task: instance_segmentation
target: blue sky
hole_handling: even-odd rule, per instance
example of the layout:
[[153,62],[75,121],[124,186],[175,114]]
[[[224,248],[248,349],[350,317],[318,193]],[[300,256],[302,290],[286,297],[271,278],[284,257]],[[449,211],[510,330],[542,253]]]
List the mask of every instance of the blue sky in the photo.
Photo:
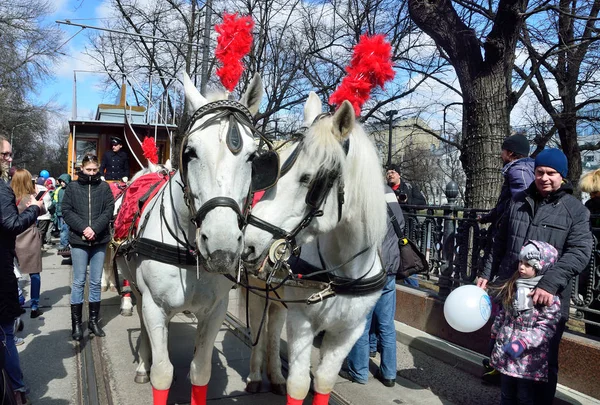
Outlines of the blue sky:
[[[63,33],[63,41],[68,41],[59,51],[63,53],[58,63],[53,67],[54,78],[47,81],[41,88],[37,97],[39,102],[52,102],[61,107],[65,120],[71,118],[73,94],[74,70],[99,70],[93,68],[91,60],[83,53],[88,42],[88,34],[91,30],[87,29],[75,35],[81,28],[62,24],[58,26]],[[94,26],[101,26],[103,20],[107,14],[107,9],[104,2],[88,0],[62,0],[53,2],[55,12],[46,18],[46,22],[54,24],[56,20],[69,20],[76,23]],[[99,74],[77,73],[77,115],[79,119],[89,118],[94,114],[99,103],[114,103],[114,96],[105,94],[98,86]]]

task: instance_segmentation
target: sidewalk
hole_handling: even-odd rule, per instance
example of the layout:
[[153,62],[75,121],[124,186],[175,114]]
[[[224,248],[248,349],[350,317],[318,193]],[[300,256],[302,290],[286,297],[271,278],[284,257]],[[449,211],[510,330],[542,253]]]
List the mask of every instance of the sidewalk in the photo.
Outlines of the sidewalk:
[[[388,388],[372,377],[365,386],[339,378],[331,403],[340,398],[354,405],[364,405],[369,403],[426,405],[433,404],[499,404],[499,388],[482,385],[478,376],[469,371],[478,370],[479,366],[476,355],[397,322],[397,353],[398,377],[396,387]],[[25,330],[17,335],[25,338],[25,344],[18,347],[26,382],[31,388],[30,397],[34,405],[55,405],[78,404],[78,368],[75,345],[70,338],[70,265],[61,264],[62,258],[52,249],[44,254],[43,264],[41,304],[44,314],[36,319],[29,319],[29,311],[23,315]],[[114,404],[146,405],[152,402],[151,384],[137,384],[133,382],[137,365],[136,355],[139,333],[139,320],[135,309],[132,317],[119,316],[119,300],[115,292],[102,293],[102,323],[107,336],[101,339],[102,356],[107,369],[103,376],[97,376],[107,380]],[[210,405],[242,404],[255,405],[284,404],[285,398],[268,393],[268,386],[264,384],[264,393],[251,395],[244,391],[246,378],[249,372],[250,350],[230,324],[224,323],[218,336],[212,359],[213,367],[208,396]],[[187,375],[192,357],[196,323],[193,315],[179,314],[171,321],[169,350],[175,370],[175,376],[169,400],[170,404],[188,404],[191,388]],[[239,290],[231,290],[229,312],[244,324],[245,313],[238,298]],[[592,404],[600,402],[577,397],[566,403]],[[313,365],[318,358],[318,347],[313,348]],[[372,373],[377,369],[378,357],[371,362]],[[29,292],[28,282],[22,281],[27,296]]]

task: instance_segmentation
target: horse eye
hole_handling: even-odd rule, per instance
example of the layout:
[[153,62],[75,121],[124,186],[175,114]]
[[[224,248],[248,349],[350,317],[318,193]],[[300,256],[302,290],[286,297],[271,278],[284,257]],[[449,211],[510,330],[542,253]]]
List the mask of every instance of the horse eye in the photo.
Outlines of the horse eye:
[[191,148],[186,148],[185,152],[184,150],[184,156],[183,154],[184,160],[186,160],[187,161],[198,158],[198,157],[195,150]]
[[302,184],[308,184],[310,181],[310,175],[308,174],[304,174],[300,177],[299,182]]

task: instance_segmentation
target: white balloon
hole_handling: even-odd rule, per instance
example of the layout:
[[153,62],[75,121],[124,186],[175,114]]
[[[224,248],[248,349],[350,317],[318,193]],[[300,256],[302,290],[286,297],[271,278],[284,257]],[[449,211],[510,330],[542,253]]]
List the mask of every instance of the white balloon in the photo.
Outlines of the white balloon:
[[446,320],[451,327],[457,331],[467,333],[475,331],[483,327],[490,318],[492,306],[490,298],[485,290],[474,285],[466,285],[458,288],[451,292],[446,299],[444,306],[444,315]]

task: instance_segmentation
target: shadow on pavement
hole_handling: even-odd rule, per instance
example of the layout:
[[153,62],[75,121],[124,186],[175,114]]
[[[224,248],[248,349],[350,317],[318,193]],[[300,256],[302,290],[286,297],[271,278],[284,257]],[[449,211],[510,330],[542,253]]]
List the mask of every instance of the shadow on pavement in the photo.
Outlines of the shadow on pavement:
[[[484,384],[478,376],[474,376],[462,371],[457,371],[455,366],[443,362],[409,345],[408,349],[413,358],[413,368],[400,370],[398,375],[432,391],[437,397],[446,398],[454,403],[464,405],[494,404],[500,402],[500,391],[499,387]],[[436,342],[430,339],[418,337],[419,346],[428,345],[435,347]]]
[[37,336],[31,340],[25,349],[18,354],[22,365],[38,365],[38,367],[23,367],[26,384],[30,381],[36,381],[36,386],[30,386],[31,391],[30,396],[31,402],[37,405],[67,405],[73,402],[63,399],[54,399],[47,396],[49,381],[65,379],[69,372],[74,372],[74,370],[67,371],[64,364],[65,359],[74,357],[75,353],[72,344],[70,343],[68,331],[62,330],[55,330],[46,335]]

